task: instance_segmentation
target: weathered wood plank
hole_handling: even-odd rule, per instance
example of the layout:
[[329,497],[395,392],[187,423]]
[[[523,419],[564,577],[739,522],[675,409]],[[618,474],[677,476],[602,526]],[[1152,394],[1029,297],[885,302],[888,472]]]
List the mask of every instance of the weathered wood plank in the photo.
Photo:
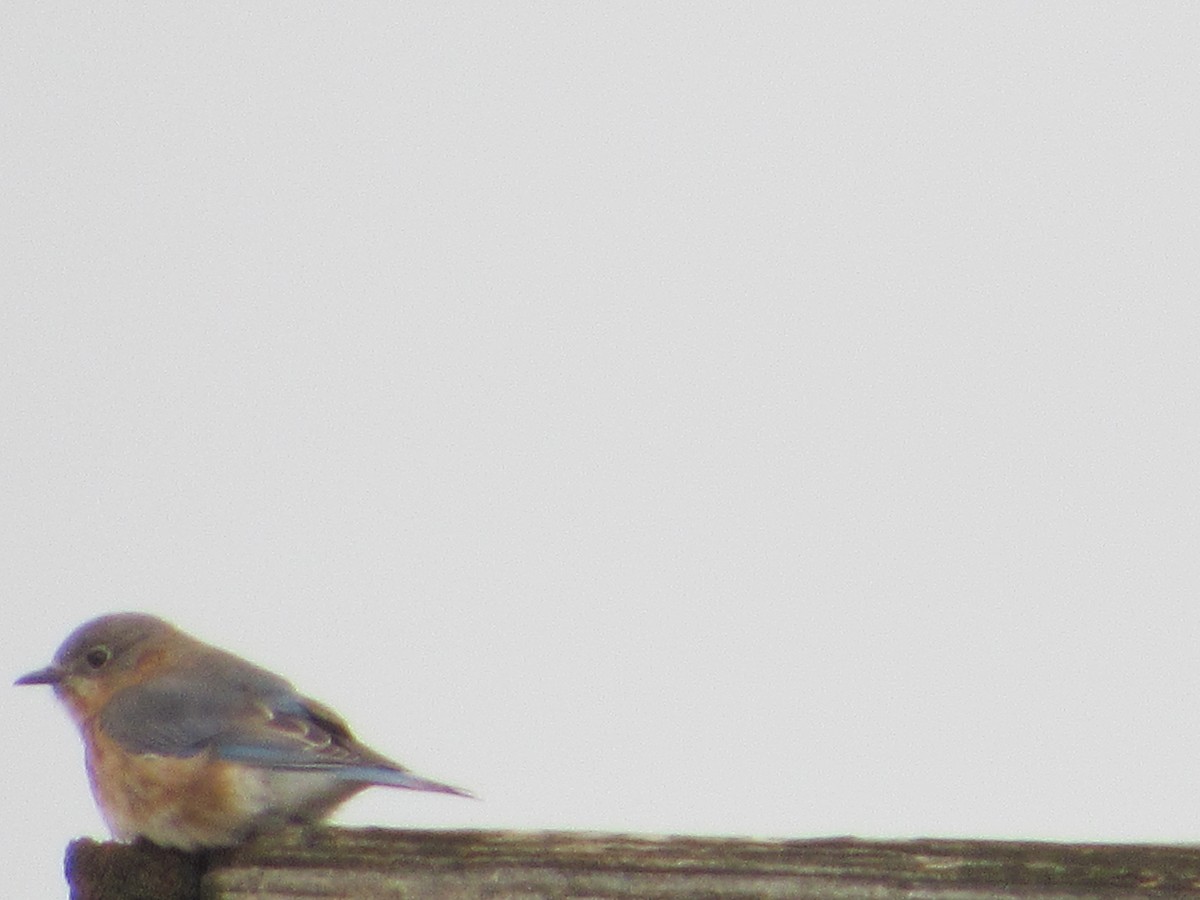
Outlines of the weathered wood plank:
[[[655,898],[787,898],[791,900],[840,900],[846,898],[957,900],[1108,897],[1200,896],[1200,847],[1139,845],[1090,845],[958,840],[865,841],[846,838],[817,840],[752,840],[725,838],[649,837],[606,834],[461,831],[346,830],[325,827],[287,831],[240,848],[208,856],[198,890],[206,900],[294,900],[298,898],[435,898],[439,900],[477,900],[481,898]],[[76,842],[68,852],[68,869],[81,885],[92,868],[136,868],[138,864],[186,869],[190,858],[149,847]],[[153,895],[158,900],[193,899],[197,894],[72,893],[79,900],[125,900]]]

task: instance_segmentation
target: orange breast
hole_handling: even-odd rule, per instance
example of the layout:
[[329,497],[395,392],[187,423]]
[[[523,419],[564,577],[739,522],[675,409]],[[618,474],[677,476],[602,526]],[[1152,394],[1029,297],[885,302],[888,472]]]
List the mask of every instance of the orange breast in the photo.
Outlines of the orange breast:
[[184,758],[129,753],[105,735],[92,721],[84,726],[88,772],[97,804],[115,836],[126,841],[142,836],[159,845],[191,850],[201,847],[220,846],[239,842],[252,827],[266,802],[262,776],[253,770],[213,759],[206,753]]

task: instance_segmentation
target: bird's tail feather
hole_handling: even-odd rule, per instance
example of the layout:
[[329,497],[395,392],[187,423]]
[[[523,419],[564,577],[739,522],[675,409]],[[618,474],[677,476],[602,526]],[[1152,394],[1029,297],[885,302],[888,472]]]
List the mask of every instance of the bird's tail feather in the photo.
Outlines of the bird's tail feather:
[[360,768],[352,767],[339,774],[348,779],[368,781],[375,784],[411,790],[445,793],[463,797],[474,798],[473,794],[463,789],[423,778],[404,770],[380,767]]

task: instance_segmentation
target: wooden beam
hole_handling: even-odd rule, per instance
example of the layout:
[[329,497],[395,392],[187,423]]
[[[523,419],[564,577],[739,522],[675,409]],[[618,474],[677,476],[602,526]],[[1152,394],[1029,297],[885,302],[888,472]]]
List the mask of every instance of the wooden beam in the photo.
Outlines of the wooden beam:
[[[1200,895],[1200,847],[1044,843],[957,840],[869,841],[846,838],[814,840],[754,840],[734,838],[654,837],[585,833],[464,831],[349,830],[321,827],[287,831],[241,847],[197,858],[152,847],[76,841],[68,850],[67,868],[74,900],[248,900],[252,898],[435,898],[453,900],[484,898],[655,898],[661,900],[680,898],[786,898],[790,900],[841,900],[845,898],[975,900],[986,898],[1066,898]],[[153,874],[151,887],[139,886]]]

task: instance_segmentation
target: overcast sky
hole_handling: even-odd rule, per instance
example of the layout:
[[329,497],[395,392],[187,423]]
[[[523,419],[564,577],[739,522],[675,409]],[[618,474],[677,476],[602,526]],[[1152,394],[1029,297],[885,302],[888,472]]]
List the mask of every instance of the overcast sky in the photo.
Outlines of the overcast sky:
[[[70,628],[104,611],[145,609],[275,670],[343,713],[366,743],[432,777],[477,790],[483,803],[373,789],[343,808],[337,822],[394,826],[591,829],[771,836],[939,836],[1126,841],[1200,840],[1200,612],[1198,148],[1195,4],[437,3],[22,7],[7,13],[0,57],[5,126],[0,159],[0,562],[4,602],[3,655],[11,677],[45,664]],[[107,834],[89,796],[77,734],[44,688],[0,689],[7,730],[4,836],[21,896],[62,896],[61,856],[69,838]]]

